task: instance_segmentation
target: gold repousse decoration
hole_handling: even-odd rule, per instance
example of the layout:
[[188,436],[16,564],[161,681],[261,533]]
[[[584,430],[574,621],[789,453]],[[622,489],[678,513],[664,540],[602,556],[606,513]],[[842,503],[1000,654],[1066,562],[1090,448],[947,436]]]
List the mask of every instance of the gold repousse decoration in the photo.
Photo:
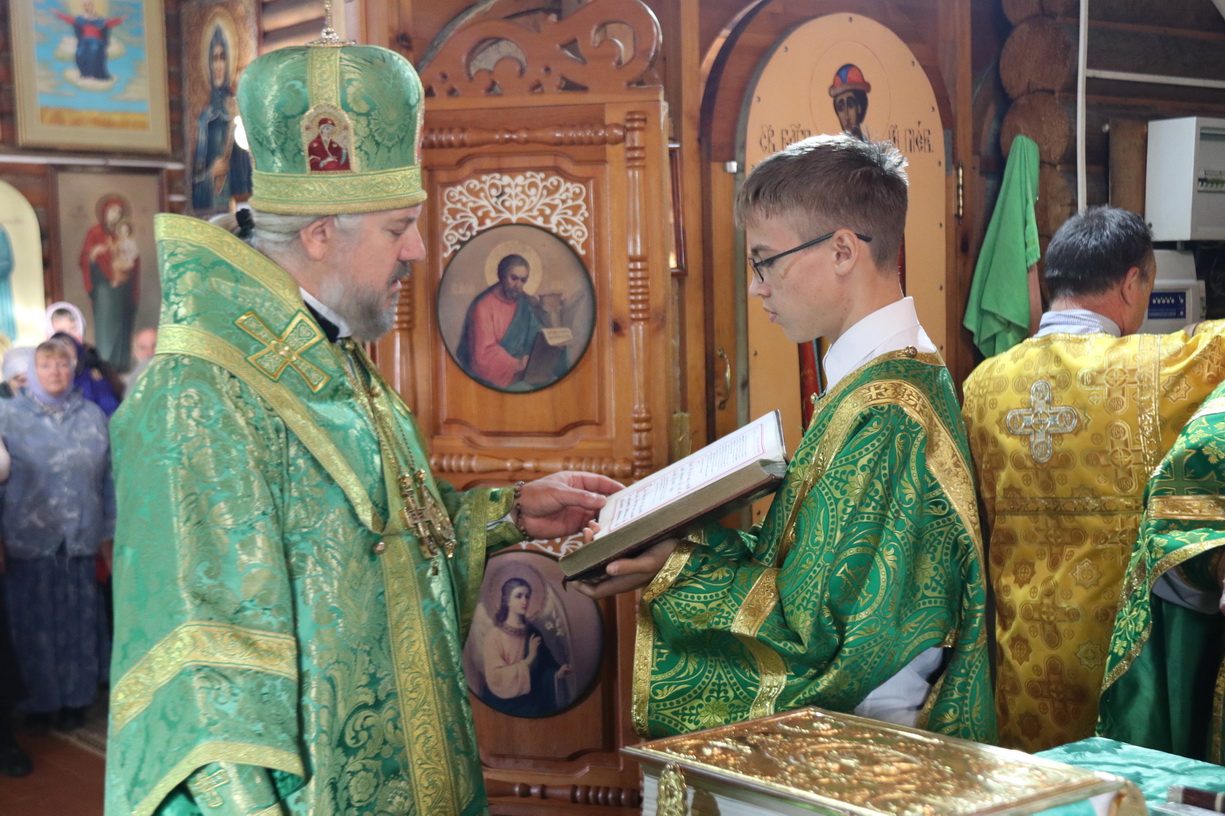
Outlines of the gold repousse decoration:
[[[1022,814],[1077,802],[1105,793],[1126,791],[1126,780],[1013,751],[815,708],[809,708],[647,743],[623,750],[646,764],[684,770],[689,788],[706,789],[712,781],[729,797],[738,789],[836,813],[923,816],[968,816],[972,814]],[[1134,816],[1144,813],[1144,807],[1124,798],[1118,813]],[[665,784],[666,769],[660,777],[661,815]]]
[[683,773],[680,767],[674,764],[667,765],[660,775],[657,802],[657,816],[689,816],[690,812],[688,807],[687,794],[687,788]]

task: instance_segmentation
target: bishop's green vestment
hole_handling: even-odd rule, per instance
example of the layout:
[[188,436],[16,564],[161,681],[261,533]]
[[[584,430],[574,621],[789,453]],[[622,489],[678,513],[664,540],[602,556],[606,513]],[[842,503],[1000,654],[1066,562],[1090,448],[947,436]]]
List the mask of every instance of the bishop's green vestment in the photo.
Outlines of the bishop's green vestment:
[[910,350],[882,355],[846,377],[820,403],[760,529],[746,534],[713,524],[676,550],[644,594],[640,604],[635,661],[633,715],[635,728],[645,737],[681,733],[809,704],[847,713],[927,648],[945,647],[945,662],[918,721],[920,728],[990,743],[996,736],[985,634],[985,595],[980,534],[968,451],[951,380],[939,356]]
[[[479,814],[488,811],[461,662],[464,631],[477,599],[487,550],[520,538],[503,519],[512,501],[509,489],[457,493],[428,476],[426,453],[409,412],[355,344],[329,342],[285,271],[224,230],[194,219],[161,215],[157,227],[164,296],[157,356],[112,422],[119,511],[115,589],[116,622],[107,777],[107,814]],[[396,477],[418,470],[454,522],[459,545],[452,558],[428,554],[406,519]]]
[[1099,710],[1098,733],[1120,741],[1224,765],[1222,708],[1225,686],[1220,613],[1198,611],[1154,595],[1153,588],[1162,576],[1175,571],[1185,583],[1217,598],[1220,592],[1216,564],[1225,545],[1225,386],[1219,386],[1191,418],[1147,485],[1143,523],[1128,568],[1109,651]]

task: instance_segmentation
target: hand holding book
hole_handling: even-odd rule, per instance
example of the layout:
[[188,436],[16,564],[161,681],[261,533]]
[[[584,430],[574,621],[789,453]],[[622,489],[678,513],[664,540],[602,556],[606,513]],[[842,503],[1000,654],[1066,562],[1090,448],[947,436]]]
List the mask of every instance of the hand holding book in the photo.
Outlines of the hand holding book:
[[635,591],[649,585],[675,549],[680,540],[675,538],[667,538],[657,542],[635,556],[618,559],[608,563],[603,574],[595,577],[579,579],[574,582],[576,589],[583,594],[596,600],[625,592]]
[[597,579],[614,560],[628,562],[619,567],[623,576],[649,569],[651,576],[667,558],[667,554],[651,569],[654,558],[640,563],[634,556],[649,549],[658,553],[654,543],[684,535],[684,530],[722,516],[777,489],[787,468],[779,412],[774,411],[671,465],[608,497],[595,524],[588,525],[584,532],[586,546],[563,557],[559,564],[568,579]]

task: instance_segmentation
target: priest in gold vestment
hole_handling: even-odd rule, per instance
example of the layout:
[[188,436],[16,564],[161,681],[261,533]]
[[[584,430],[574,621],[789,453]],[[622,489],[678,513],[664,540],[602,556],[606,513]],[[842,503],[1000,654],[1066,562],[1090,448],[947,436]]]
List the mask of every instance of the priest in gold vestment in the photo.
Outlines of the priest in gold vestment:
[[[107,815],[169,814],[227,816],[402,814],[478,816],[489,812],[460,656],[489,552],[528,536],[547,538],[579,531],[619,484],[593,474],[559,473],[519,487],[458,492],[434,480],[414,418],[362,348],[390,328],[407,263],[425,256],[418,224],[424,198],[418,154],[422,87],[411,65],[394,51],[325,39],[272,52],[248,66],[237,91],[255,166],[251,208],[224,228],[182,216],[160,216],[156,228],[164,298],[157,355],[112,423],[119,512],[115,580],[116,631],[107,762]],[[327,122],[349,152],[348,168],[324,169],[309,161],[309,136]]]
[[825,337],[831,344],[823,362],[829,384],[761,526],[745,533],[710,523],[681,542],[669,540],[638,556],[608,565],[609,578],[585,591],[599,595],[646,586],[639,608],[632,703],[634,726],[644,737],[686,732],[810,704],[980,741],[994,742],[995,730],[986,651],[985,591],[978,520],[968,453],[951,378],[899,285],[897,261],[908,206],[904,161],[893,145],[865,142],[844,134],[800,141],[756,166],[737,199],[737,218],[745,225],[753,270],[749,291],[794,343]]
[[998,718],[1002,745],[1037,751],[1092,736],[1098,712],[1098,697],[1124,575],[1140,525],[1146,481],[1198,406],[1225,376],[1225,324],[1213,321],[1170,335],[1136,334],[1144,318],[1155,275],[1150,232],[1139,215],[1104,206],[1073,216],[1055,235],[1047,250],[1045,274],[1052,303],[1035,336],[981,364],[966,381],[964,415],[986,515],[990,575],[995,593]]

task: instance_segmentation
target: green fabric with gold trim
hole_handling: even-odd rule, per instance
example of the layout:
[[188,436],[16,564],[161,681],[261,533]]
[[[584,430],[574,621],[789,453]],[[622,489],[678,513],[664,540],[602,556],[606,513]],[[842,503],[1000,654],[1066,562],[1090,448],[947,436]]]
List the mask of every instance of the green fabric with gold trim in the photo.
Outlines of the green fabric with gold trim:
[[811,704],[847,713],[927,648],[947,647],[944,669],[918,721],[920,728],[991,743],[996,735],[985,635],[985,596],[980,533],[965,436],[949,374],[938,356],[897,352],[879,358],[846,377],[820,403],[760,528],[747,533],[712,524],[702,529],[699,544],[687,554],[681,548],[645,593],[640,613],[634,703],[635,727],[646,736],[686,732]]
[[370,45],[311,45],[278,49],[260,57],[245,69],[238,85],[237,98],[253,162],[253,191],[249,204],[258,211],[299,215],[328,215],[391,210],[419,204],[427,198],[422,185],[420,150],[424,90],[414,69],[406,59],[390,50]]
[[[394,478],[409,456],[425,470],[427,455],[409,410],[376,374],[358,346],[328,343],[287,273],[228,232],[194,219],[159,215],[157,231],[164,298],[157,356],[111,423],[119,510],[115,579],[116,630],[107,775],[107,814],[482,814],[487,808],[461,659],[464,632],[478,596],[487,552],[520,539],[505,517],[513,498],[510,490],[479,490],[458,494],[445,483],[426,481],[453,521],[460,545],[452,558],[428,557],[403,522]],[[391,421],[396,451],[380,445],[370,405]]]
[[1097,730],[1101,736],[1177,755],[1223,764],[1223,749],[1222,696],[1225,692],[1225,666],[1222,662],[1222,619],[1219,611],[1198,611],[1155,595],[1152,587],[1173,570],[1185,584],[1217,598],[1221,591],[1215,575],[1215,561],[1225,543],[1225,388],[1224,384],[1198,409],[1149,481],[1145,497],[1145,516],[1129,565],[1108,653]]

